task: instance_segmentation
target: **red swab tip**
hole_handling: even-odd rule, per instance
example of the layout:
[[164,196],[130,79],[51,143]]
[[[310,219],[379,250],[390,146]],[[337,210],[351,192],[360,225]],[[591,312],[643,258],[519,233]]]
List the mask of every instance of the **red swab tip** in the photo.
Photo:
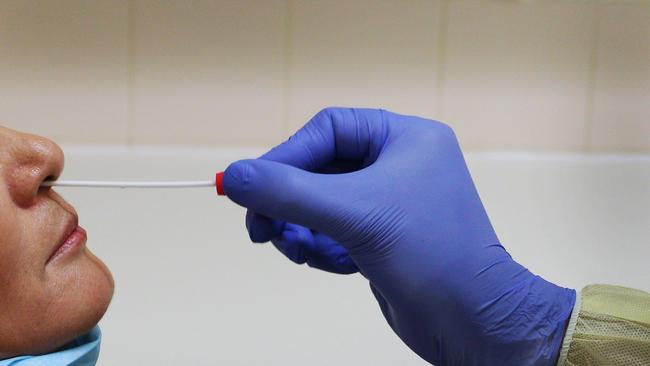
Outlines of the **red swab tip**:
[[216,186],[217,194],[221,196],[225,196],[225,192],[223,188],[223,178],[224,172],[217,172],[216,175],[215,182],[216,180]]

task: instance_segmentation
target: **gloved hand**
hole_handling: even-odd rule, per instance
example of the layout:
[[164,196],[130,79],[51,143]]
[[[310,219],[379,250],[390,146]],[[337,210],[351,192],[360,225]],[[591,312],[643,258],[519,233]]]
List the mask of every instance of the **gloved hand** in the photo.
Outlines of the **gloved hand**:
[[407,345],[424,359],[437,365],[554,365],[575,300],[575,291],[559,287],[533,274],[512,259],[497,238],[472,181],[453,131],[442,123],[380,110],[332,108],[323,110],[291,138],[258,159],[234,162],[224,173],[224,191],[233,201],[249,209],[246,222],[251,239],[256,242],[271,241],[293,261],[336,273],[352,273],[358,271],[370,281],[370,286],[388,323]]

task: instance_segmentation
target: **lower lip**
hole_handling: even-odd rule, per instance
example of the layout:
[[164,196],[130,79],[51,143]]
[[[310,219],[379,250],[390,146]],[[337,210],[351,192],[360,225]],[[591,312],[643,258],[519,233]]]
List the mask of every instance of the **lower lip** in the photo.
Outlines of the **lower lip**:
[[81,248],[87,239],[87,234],[85,230],[81,227],[77,226],[73,232],[67,237],[63,243],[55,252],[50,258],[49,262],[53,261],[54,259],[65,254],[69,254]]

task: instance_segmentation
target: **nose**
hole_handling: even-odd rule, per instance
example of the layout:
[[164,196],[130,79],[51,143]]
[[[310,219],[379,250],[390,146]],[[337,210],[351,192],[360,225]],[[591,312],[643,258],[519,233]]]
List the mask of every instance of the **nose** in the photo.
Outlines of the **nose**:
[[41,191],[50,188],[40,188],[41,183],[46,179],[56,179],[61,173],[64,163],[64,154],[60,147],[52,141],[46,138],[34,135],[13,132],[8,137],[2,138],[10,145],[2,147],[10,152],[3,155],[2,163],[6,168],[4,176],[12,200],[21,206],[29,206],[35,201]]

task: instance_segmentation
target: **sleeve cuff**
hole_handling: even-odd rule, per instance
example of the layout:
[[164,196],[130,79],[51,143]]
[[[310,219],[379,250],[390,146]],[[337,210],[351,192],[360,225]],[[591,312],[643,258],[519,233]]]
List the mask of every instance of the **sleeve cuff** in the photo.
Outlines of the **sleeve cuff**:
[[577,323],[579,313],[581,308],[582,302],[582,294],[577,296],[565,334],[560,353],[557,364],[557,366],[563,366],[565,365],[570,345],[573,339],[573,335],[575,331]]

